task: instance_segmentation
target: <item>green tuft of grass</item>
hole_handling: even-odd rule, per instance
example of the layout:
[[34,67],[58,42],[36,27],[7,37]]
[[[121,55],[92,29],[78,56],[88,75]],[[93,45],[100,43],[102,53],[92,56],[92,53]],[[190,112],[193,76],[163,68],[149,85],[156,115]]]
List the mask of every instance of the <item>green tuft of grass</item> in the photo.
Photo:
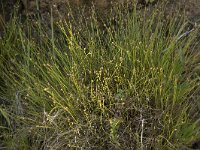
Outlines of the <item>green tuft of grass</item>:
[[[15,18],[9,23],[0,43],[1,47],[0,56],[0,73],[1,77],[0,96],[9,104],[1,104],[0,113],[2,119],[0,127],[6,127],[2,131],[3,135],[2,139],[9,149],[82,149],[180,149],[190,147],[193,142],[199,139],[200,126],[197,111],[193,112],[199,104],[199,55],[197,37],[199,29],[187,30],[187,20],[175,16],[165,17],[162,11],[155,9],[150,15],[148,11],[140,12],[135,7],[130,13],[127,8],[122,11],[118,8],[114,19],[108,19],[99,25],[98,14],[93,13],[87,22],[84,18],[78,23],[63,21],[55,22],[51,16],[49,29],[40,19],[34,24],[28,21],[23,25]],[[77,25],[82,24],[82,29]]]

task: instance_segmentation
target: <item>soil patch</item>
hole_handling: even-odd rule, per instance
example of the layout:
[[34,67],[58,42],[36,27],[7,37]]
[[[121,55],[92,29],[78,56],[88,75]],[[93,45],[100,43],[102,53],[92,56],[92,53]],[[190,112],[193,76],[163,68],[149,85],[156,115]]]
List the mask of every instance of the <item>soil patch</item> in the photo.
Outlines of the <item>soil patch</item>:
[[[66,10],[66,5],[70,4],[71,5],[73,10],[75,9],[79,9],[83,7],[90,7],[94,5],[101,12],[105,14],[114,4],[117,4],[135,1],[133,0],[113,0],[115,1],[109,0],[2,0],[1,3],[0,15],[3,21],[8,21],[11,16],[12,12],[14,8],[15,4],[18,4],[18,13],[23,15],[28,14],[29,16],[34,15],[39,12],[41,15],[45,15],[50,12],[51,8],[54,12],[59,11],[59,14],[64,15],[67,13]],[[196,22],[200,22],[200,1],[198,0],[165,0],[165,3],[169,3],[167,5],[167,12],[170,13],[176,11],[178,7],[181,11],[185,11],[186,16],[192,21]],[[144,6],[151,6],[160,1],[158,0],[137,0],[138,3]],[[182,13],[179,14],[182,15]]]

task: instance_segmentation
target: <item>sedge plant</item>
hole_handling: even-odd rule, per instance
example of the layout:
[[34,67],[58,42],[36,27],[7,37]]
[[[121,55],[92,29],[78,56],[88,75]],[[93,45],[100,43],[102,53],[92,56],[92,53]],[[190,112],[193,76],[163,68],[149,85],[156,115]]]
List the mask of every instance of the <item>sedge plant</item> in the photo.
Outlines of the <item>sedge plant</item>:
[[[200,56],[197,37],[199,32],[198,28],[194,28],[189,32],[187,20],[173,15],[165,18],[164,10],[153,10],[150,15],[148,11],[141,12],[134,5],[132,11],[115,9],[115,23],[109,18],[99,25],[98,14],[94,11],[87,21],[83,15],[79,23],[74,20],[69,21],[63,20],[55,22],[52,14],[48,28],[40,19],[35,24],[28,21],[23,24],[15,17],[9,22],[0,42],[1,49],[0,54],[0,73],[1,77],[0,98],[6,103],[1,103],[0,108],[1,124],[0,129],[2,134],[0,138],[8,149],[129,149],[179,149],[190,148],[192,143],[200,138],[200,126],[198,113],[199,97],[199,60]],[[76,23],[83,27],[78,26],[74,27]]]

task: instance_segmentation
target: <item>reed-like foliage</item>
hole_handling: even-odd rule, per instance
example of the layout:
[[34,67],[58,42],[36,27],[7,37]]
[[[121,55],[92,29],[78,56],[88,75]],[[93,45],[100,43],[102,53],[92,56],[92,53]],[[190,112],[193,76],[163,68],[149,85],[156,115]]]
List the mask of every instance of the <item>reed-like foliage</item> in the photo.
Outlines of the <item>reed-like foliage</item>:
[[122,13],[119,8],[114,19],[108,19],[101,24],[97,20],[98,14],[93,13],[88,22],[83,17],[79,23],[83,28],[75,27],[74,21],[68,22],[64,20],[55,23],[52,16],[50,20],[51,27],[49,29],[39,20],[35,24],[28,22],[24,24],[20,24],[17,18],[13,18],[11,22],[7,25],[5,33],[0,42],[0,74],[1,78],[0,95],[3,102],[0,106],[2,139],[8,149],[135,149],[182,149],[190,146],[194,141],[199,139],[200,131],[199,120],[197,114],[199,102],[199,60],[200,56],[197,39],[198,28],[189,31],[187,20],[176,16],[165,17],[162,10],[156,10],[150,13],[148,11],[140,12],[135,8],[130,12],[125,8]]

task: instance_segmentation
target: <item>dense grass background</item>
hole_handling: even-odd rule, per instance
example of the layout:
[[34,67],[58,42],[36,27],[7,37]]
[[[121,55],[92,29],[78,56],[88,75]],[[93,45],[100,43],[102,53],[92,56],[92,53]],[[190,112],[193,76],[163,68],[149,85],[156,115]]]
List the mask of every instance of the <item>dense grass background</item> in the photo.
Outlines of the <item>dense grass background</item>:
[[200,138],[199,107],[199,61],[200,55],[198,47],[198,28],[190,29],[186,19],[174,15],[166,17],[162,9],[156,9],[152,12],[146,11],[142,13],[135,8],[131,12],[115,9],[115,18],[105,21],[100,25],[97,19],[98,15],[94,10],[88,22],[83,16],[78,23],[76,20],[55,22],[51,16],[49,28],[39,20],[34,23],[28,21],[24,24],[19,23],[18,18],[14,17],[7,26],[4,35],[0,40],[0,75],[1,79],[0,92],[1,103],[0,108],[1,124],[0,129],[1,133],[1,142],[5,142],[7,149],[135,149],[187,149],[194,142]]

